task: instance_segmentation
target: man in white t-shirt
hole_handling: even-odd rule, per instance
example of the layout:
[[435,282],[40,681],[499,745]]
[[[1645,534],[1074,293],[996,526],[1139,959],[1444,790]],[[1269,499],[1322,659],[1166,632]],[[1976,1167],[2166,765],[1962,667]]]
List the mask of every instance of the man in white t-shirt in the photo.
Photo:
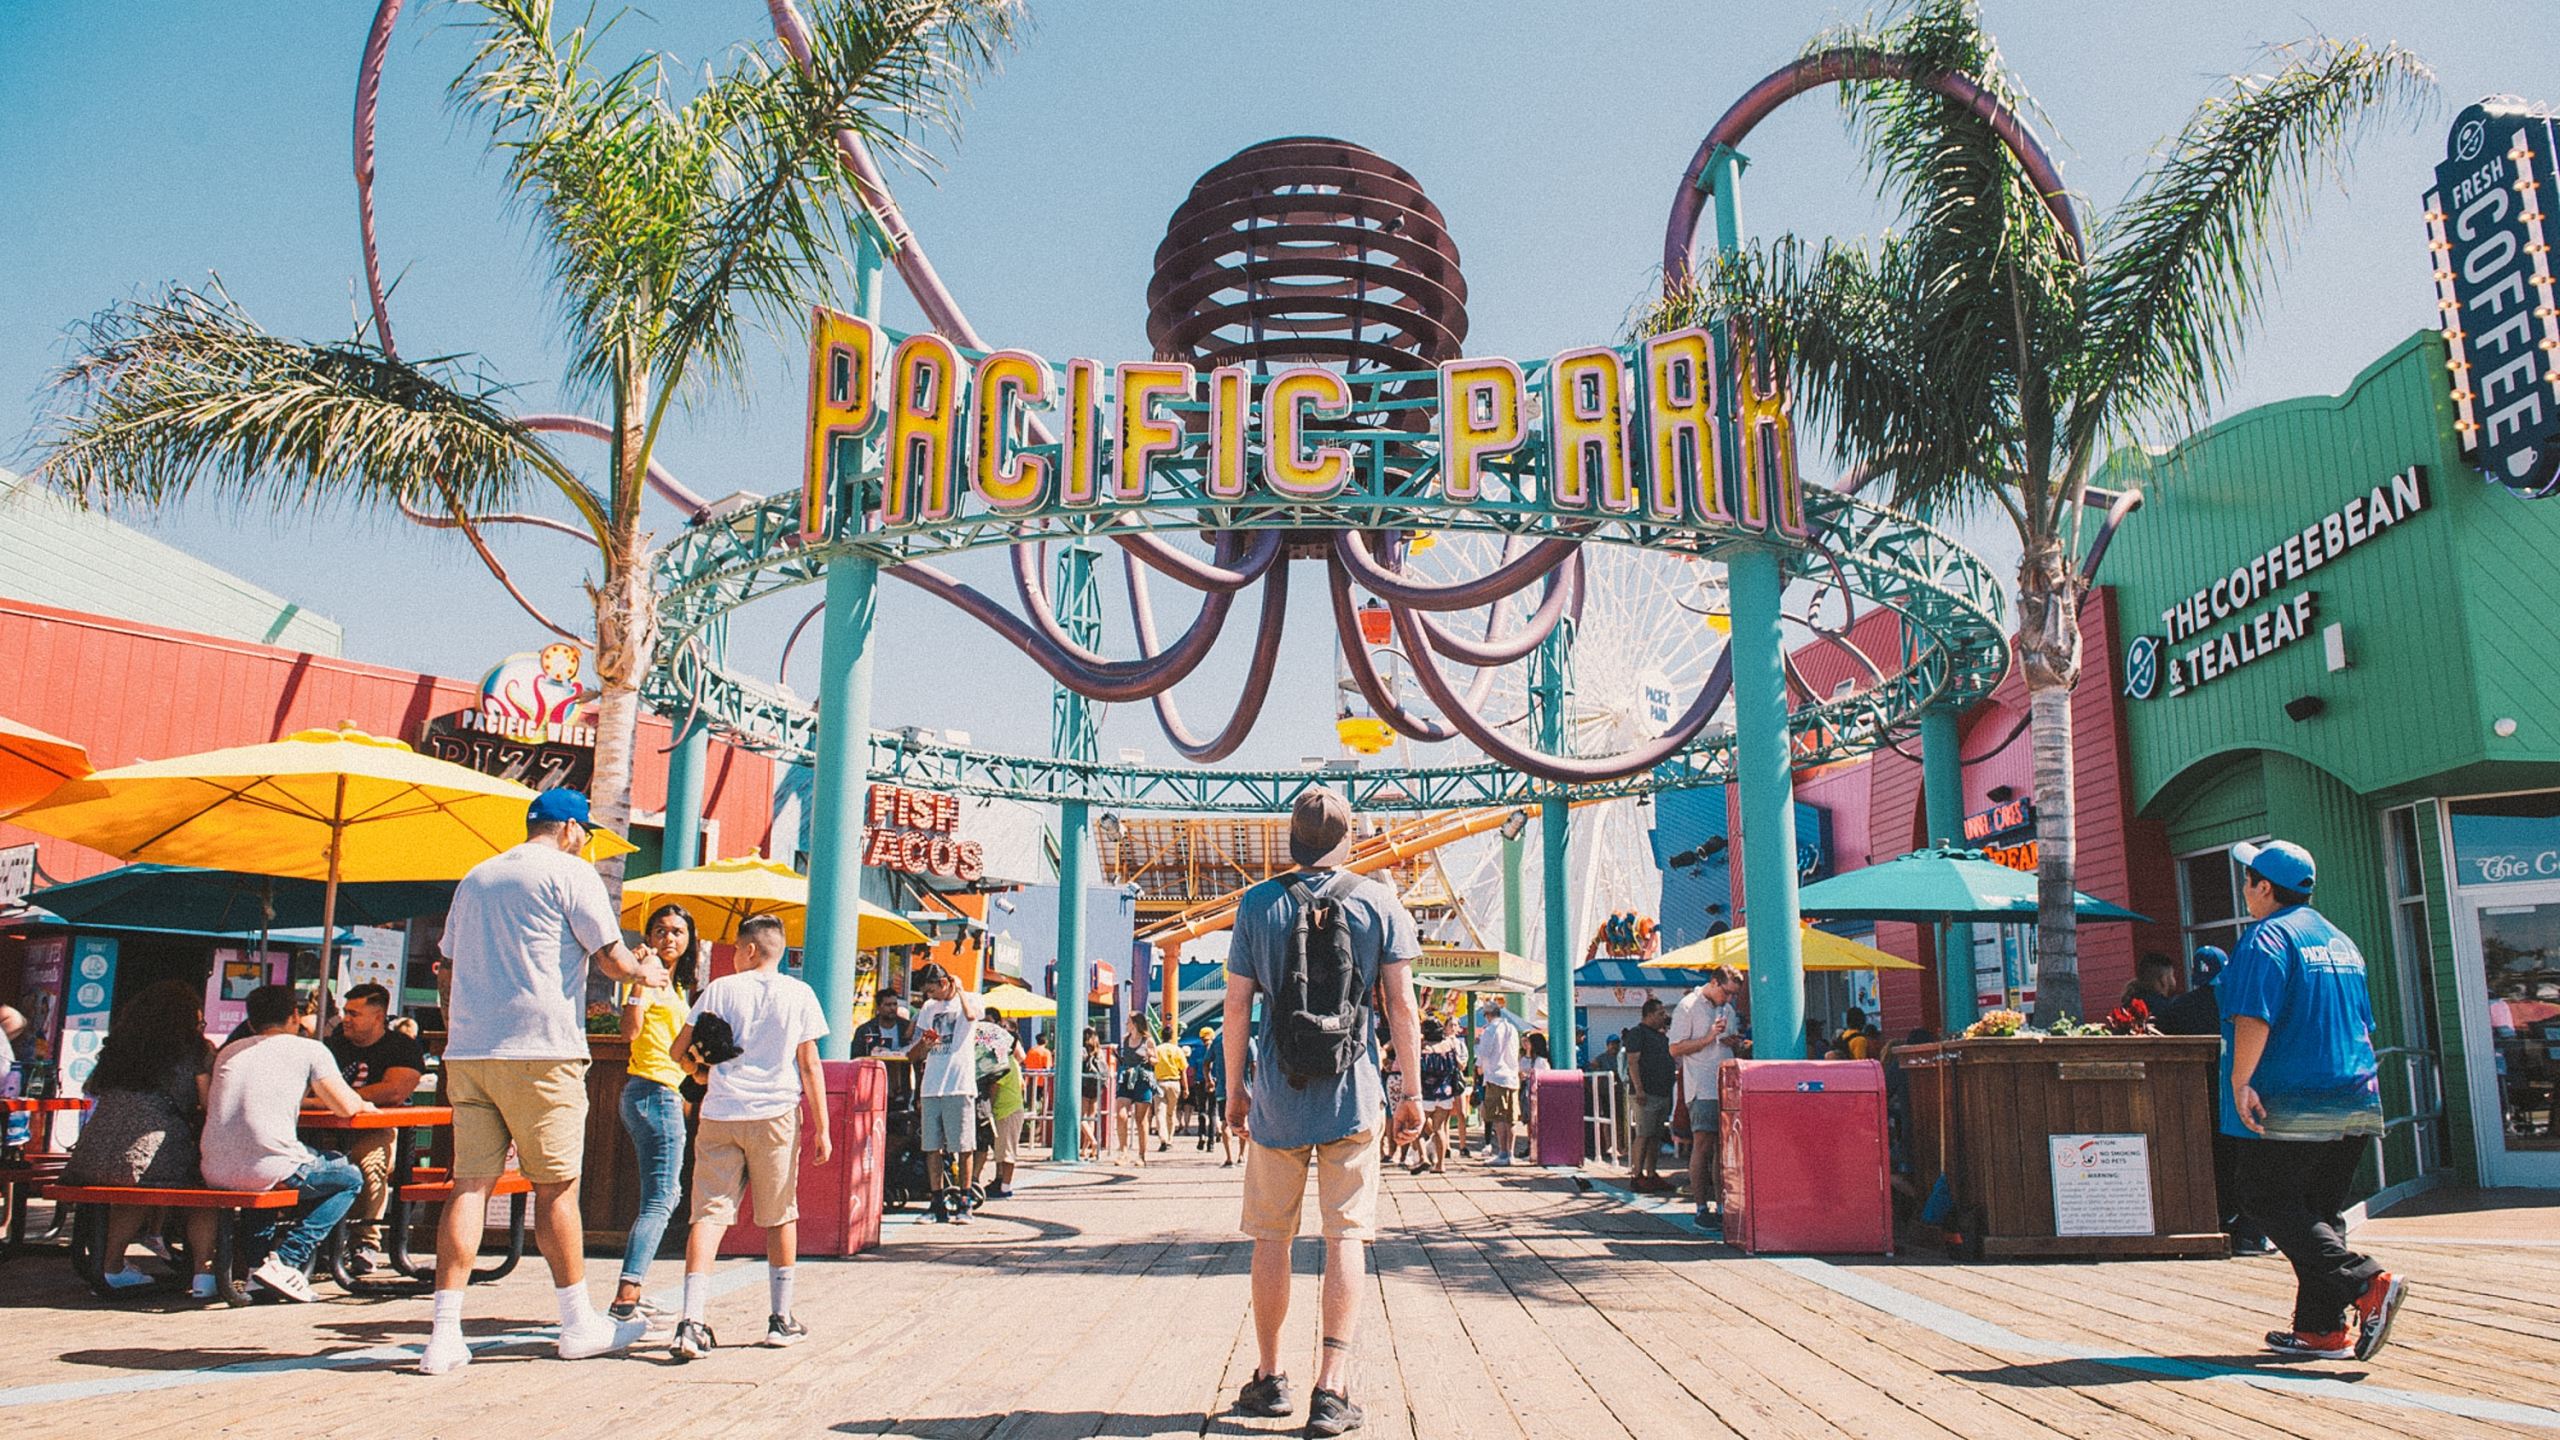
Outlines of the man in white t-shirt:
[[458,885],[440,942],[449,984],[443,1094],[454,1111],[454,1192],[442,1210],[431,1334],[418,1368],[439,1375],[468,1364],[472,1354],[461,1330],[463,1289],[480,1247],[489,1192],[504,1169],[510,1144],[534,1192],[538,1243],[553,1277],[560,1319],[558,1355],[573,1360],[622,1350],[645,1334],[645,1320],[614,1321],[594,1311],[584,1286],[583,1231],[578,1185],[583,1163],[589,1053],[583,1013],[587,970],[653,987],[667,984],[665,965],[654,956],[636,959],[623,943],[618,915],[601,877],[581,854],[593,830],[587,797],[576,790],[542,791],[528,807],[525,842],[474,867]]
[[766,1230],[770,1308],[765,1344],[778,1347],[797,1344],[809,1333],[792,1310],[801,1105],[807,1101],[812,1129],[811,1158],[823,1166],[832,1156],[828,1109],[817,1045],[830,1029],[812,987],[780,970],[786,947],[785,927],[772,916],[755,916],[739,926],[743,968],[706,985],[670,1051],[680,1057],[692,1052],[707,1016],[724,1022],[740,1051],[712,1065],[699,1113],[682,1310],[672,1352],[685,1361],[708,1354],[716,1342],[705,1320],[709,1274],[743,1196],[752,1195],[754,1222]]
[[1720,1070],[1725,1061],[1735,1058],[1734,1045],[1742,1026],[1732,1002],[1742,983],[1736,971],[1721,966],[1711,969],[1707,980],[1682,998],[1675,1010],[1669,1032],[1670,1052],[1681,1067],[1681,1079],[1686,1095],[1693,1141],[1689,1161],[1691,1192],[1699,1224],[1719,1223],[1718,1212],[1710,1209],[1711,1200],[1720,1205],[1721,1191],[1720,1138]]
[[295,1031],[296,995],[289,985],[261,985],[245,998],[250,1035],[222,1048],[210,1076],[199,1165],[207,1186],[235,1190],[296,1189],[300,1199],[270,1251],[249,1278],[291,1299],[305,1303],[317,1299],[305,1274],[318,1248],[349,1211],[363,1185],[357,1165],[338,1152],[309,1150],[298,1136],[297,1125],[305,1096],[313,1096],[342,1116],[376,1109],[342,1080],[335,1059],[324,1045]]
[[1519,1027],[1500,1000],[1489,997],[1482,1002],[1475,1055],[1484,1086],[1484,1118],[1490,1142],[1490,1165],[1507,1166],[1513,1164],[1513,1127],[1518,1113],[1522,1039]]
[[954,1191],[934,1212],[937,1219],[964,1224],[969,1220],[965,1177],[947,1180],[944,1165],[946,1154],[957,1168],[976,1151],[974,1109],[977,1090],[975,1022],[983,1012],[976,996],[963,992],[952,975],[936,963],[926,963],[916,974],[916,982],[929,999],[916,1016],[917,1037],[908,1058],[921,1063],[919,1148],[926,1152],[927,1172],[936,1191]]

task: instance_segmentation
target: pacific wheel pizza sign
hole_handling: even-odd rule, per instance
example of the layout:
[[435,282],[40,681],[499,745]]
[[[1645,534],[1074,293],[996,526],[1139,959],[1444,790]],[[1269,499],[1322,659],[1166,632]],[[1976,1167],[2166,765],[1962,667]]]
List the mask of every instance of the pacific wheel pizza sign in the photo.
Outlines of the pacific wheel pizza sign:
[[2521,494],[2542,498],[2560,488],[2560,290],[2555,284],[2550,242],[2560,231],[2560,163],[2560,129],[2547,111],[2506,101],[2483,101],[2457,115],[2426,203],[2426,224],[2461,450],[2487,477]]

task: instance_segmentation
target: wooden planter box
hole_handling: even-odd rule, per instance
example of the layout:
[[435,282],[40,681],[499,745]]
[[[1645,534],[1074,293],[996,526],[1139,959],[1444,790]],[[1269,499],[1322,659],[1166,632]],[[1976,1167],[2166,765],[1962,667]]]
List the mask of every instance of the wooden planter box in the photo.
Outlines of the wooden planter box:
[[[1943,1172],[1949,1179],[1956,1208],[1945,1229],[1964,1252],[1985,1256],[2082,1257],[2225,1255],[2212,1162],[2219,1039],[2212,1037],[2110,1037],[2057,1039],[2011,1038],[1962,1040],[1895,1051],[1909,1083],[1910,1157],[1919,1194],[1927,1197]],[[2129,1136],[2146,1147],[2150,1233],[2064,1234],[2063,1229],[2117,1228],[2139,1199],[2140,1175]],[[2057,1221],[2057,1172],[2063,1181],[2067,1227]],[[2103,1137],[2093,1143],[2055,1147],[2055,1136]]]

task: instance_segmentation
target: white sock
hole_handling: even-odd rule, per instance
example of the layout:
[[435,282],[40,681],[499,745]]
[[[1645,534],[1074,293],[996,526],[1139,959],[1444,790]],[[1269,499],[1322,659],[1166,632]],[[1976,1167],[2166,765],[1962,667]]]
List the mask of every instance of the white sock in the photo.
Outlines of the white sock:
[[432,1334],[442,1334],[449,1332],[457,1338],[461,1335],[464,1290],[458,1288],[449,1290],[439,1289],[433,1294]]
[[707,1303],[707,1290],[708,1274],[688,1272],[684,1277],[681,1316],[685,1320],[700,1321],[705,1318]]
[[795,1266],[784,1266],[776,1267],[768,1264],[769,1289],[771,1304],[770,1314],[788,1317],[792,1312],[792,1306]]
[[561,1327],[565,1330],[594,1317],[591,1302],[585,1287],[581,1284],[558,1288],[555,1293],[557,1301]]

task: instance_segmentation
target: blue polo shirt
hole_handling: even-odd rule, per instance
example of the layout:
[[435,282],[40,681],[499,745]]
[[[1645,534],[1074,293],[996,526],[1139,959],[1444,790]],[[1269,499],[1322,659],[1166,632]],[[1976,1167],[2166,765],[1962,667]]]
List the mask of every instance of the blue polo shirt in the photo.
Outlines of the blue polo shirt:
[[[2269,1024],[2271,1034],[2251,1082],[2266,1110],[2263,1138],[2314,1141],[2382,1133],[2382,1118],[2365,961],[2353,942],[2308,905],[2279,910],[2245,928],[2217,982],[2227,1079],[2234,1050],[2234,1017],[2256,1018]],[[2241,1123],[2225,1082],[2220,1100],[2222,1132],[2245,1138],[2259,1138]]]

